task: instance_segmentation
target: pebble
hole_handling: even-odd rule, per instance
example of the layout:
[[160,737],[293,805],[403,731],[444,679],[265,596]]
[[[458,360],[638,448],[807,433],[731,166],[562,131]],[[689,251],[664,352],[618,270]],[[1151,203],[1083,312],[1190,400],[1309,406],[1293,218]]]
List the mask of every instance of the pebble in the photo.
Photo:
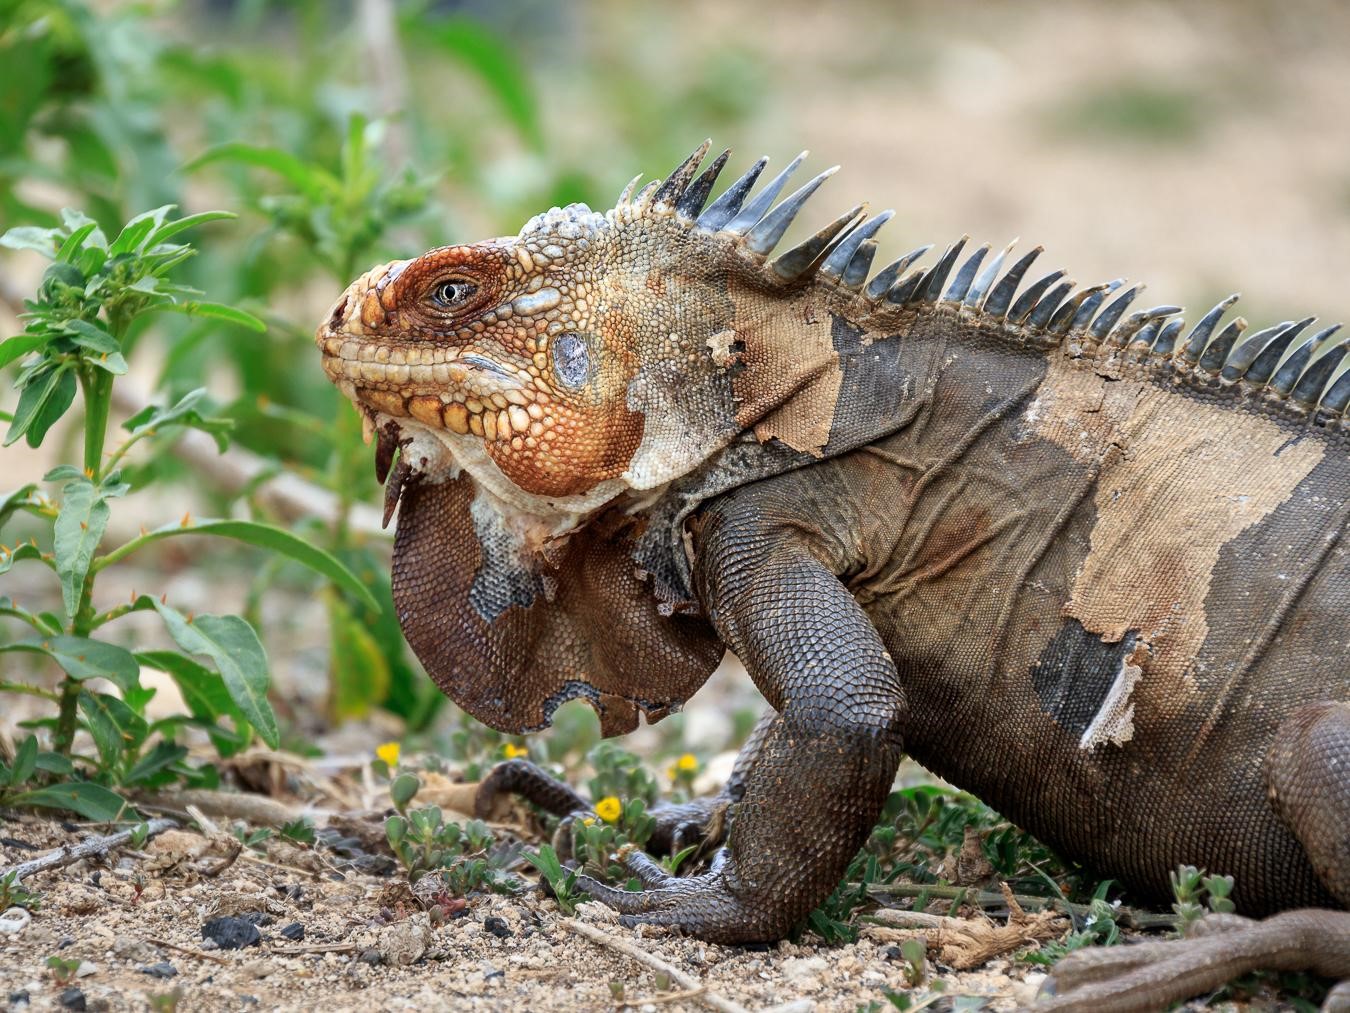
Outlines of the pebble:
[[228,916],[210,919],[202,925],[202,938],[212,940],[220,949],[236,949],[260,944],[261,937],[256,924],[251,920],[243,917]]
[[280,934],[287,939],[294,941],[300,941],[304,939],[305,935],[305,928],[303,924],[298,922],[294,922],[285,926],[280,930]]
[[361,952],[358,958],[360,962],[371,965],[378,965],[382,963],[383,958],[378,949],[370,948]]
[[11,1006],[28,1005],[31,1001],[29,991],[25,989],[9,993],[8,998],[8,1002]]
[[75,977],[80,978],[91,976],[99,971],[99,966],[93,962],[81,960],[75,971]]
[[827,971],[829,964],[824,957],[812,957],[808,958],[790,958],[782,963],[782,972],[786,980],[800,980],[818,976]]
[[159,952],[158,948],[141,939],[131,936],[122,935],[114,938],[111,948],[114,956],[118,959],[130,962],[149,964],[155,963],[159,958]]
[[17,935],[23,931],[32,920],[31,913],[24,908],[15,906],[8,909],[0,916],[0,934]]
[[139,972],[160,979],[167,979],[176,976],[178,972],[172,964],[166,961],[162,961],[154,964],[138,968]]
[[68,987],[60,993],[59,1002],[62,1007],[72,1010],[83,1011],[87,1008],[86,996],[81,989],[74,987]]
[[510,937],[514,934],[503,918],[495,916],[490,916],[484,919],[483,925],[486,931],[499,938],[505,939]]

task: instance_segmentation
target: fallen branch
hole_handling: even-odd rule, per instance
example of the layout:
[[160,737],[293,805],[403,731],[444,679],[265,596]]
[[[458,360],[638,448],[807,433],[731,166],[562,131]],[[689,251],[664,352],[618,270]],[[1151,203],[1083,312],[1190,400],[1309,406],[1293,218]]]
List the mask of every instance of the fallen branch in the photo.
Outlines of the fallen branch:
[[178,792],[162,793],[137,800],[137,804],[147,808],[185,814],[195,807],[210,816],[228,820],[241,820],[252,826],[282,827],[301,818],[304,814],[302,810],[261,795],[200,789],[186,789]]
[[355,952],[357,946],[353,943],[327,943],[319,944],[271,947],[267,952],[285,955],[298,955],[320,953],[348,953]]
[[[65,846],[41,857],[0,870],[0,877],[15,872],[17,881],[35,873],[66,866],[83,859],[103,854],[116,847],[129,843],[139,828],[135,827],[109,835],[90,838],[74,846]],[[178,825],[175,820],[162,818],[151,820],[145,825],[148,829],[147,838]]]
[[746,1008],[709,990],[697,979],[665,961],[623,939],[616,937],[597,928],[572,918],[563,918],[562,926],[595,942],[628,956],[654,971],[664,974],[701,1003],[724,1013],[748,1013]]
[[170,942],[166,940],[151,937],[146,940],[151,944],[193,957],[226,966],[230,966],[231,962],[223,957]]
[[[984,909],[1002,909],[1009,906],[1002,892],[976,891],[969,888],[934,884],[868,884],[867,891],[868,895],[879,898],[913,898],[926,897],[963,902]],[[1115,920],[1124,927],[1140,929],[1172,928],[1175,924],[1175,915],[1146,912],[1123,906],[1115,910]],[[1013,899],[1024,908],[1033,911],[1057,909],[1081,919],[1091,913],[1090,906],[1053,898],[1016,894]]]

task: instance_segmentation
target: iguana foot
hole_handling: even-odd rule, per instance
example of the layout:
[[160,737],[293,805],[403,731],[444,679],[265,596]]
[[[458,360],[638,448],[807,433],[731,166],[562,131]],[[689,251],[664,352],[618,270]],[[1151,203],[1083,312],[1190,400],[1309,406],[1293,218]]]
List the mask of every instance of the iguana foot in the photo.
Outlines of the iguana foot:
[[[1198,923],[1186,939],[1080,950],[1059,961],[1042,987],[1043,999],[1035,1005],[1036,1012],[1089,1010],[1107,1013],[1146,1013],[1212,990],[1241,975],[1256,970],[1307,971],[1335,979],[1350,979],[1350,912],[1308,909],[1286,912],[1258,922],[1232,915],[1210,916]],[[1350,992],[1343,983],[1329,994],[1324,1010],[1350,1009]]]
[[731,944],[777,940],[792,926],[782,918],[782,906],[752,889],[739,886],[733,857],[725,849],[717,852],[708,871],[698,876],[683,878],[671,875],[639,850],[618,855],[625,867],[644,885],[642,891],[629,891],[608,886],[588,876],[578,876],[577,886],[594,898],[619,912],[623,926],[649,924],[673,927],[712,942]]

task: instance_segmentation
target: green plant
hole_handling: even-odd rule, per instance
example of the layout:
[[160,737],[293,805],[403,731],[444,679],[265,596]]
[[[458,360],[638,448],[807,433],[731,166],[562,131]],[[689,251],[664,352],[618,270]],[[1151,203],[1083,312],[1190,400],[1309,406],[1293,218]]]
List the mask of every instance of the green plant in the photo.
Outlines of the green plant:
[[608,741],[602,741],[591,750],[587,758],[593,768],[594,772],[587,782],[590,798],[597,800],[612,797],[622,800],[641,799],[649,809],[660,796],[660,787],[656,778],[637,756]]
[[[113,820],[123,808],[120,797],[87,778],[90,773],[111,784],[153,787],[186,775],[185,750],[173,740],[179,725],[207,724],[221,752],[240,748],[254,730],[273,748],[278,744],[278,725],[266,697],[269,678],[265,651],[252,627],[237,615],[182,614],[162,596],[135,595],[127,603],[99,608],[94,595],[97,575],[137,551],[165,539],[209,535],[234,539],[288,557],[369,599],[364,586],[334,557],[280,528],[244,520],[194,520],[188,515],[100,552],[115,501],[134,491],[121,468],[136,445],[180,428],[204,429],[224,448],[230,422],[210,414],[203,392],[193,391],[168,408],[148,407],[123,423],[127,434],[108,452],[112,384],[127,368],[123,350],[146,317],[167,311],[254,329],[264,324],[246,311],[199,299],[200,293],[171,279],[172,272],[195,253],[191,246],[175,241],[189,228],[232,216],[214,211],[172,220],[167,206],[133,217],[110,242],[96,222],[77,212],[65,211],[60,228],[14,228],[0,238],[0,245],[39,251],[51,261],[35,298],[26,302],[25,331],[0,343],[0,365],[21,364],[15,386],[21,391],[4,443],[24,439],[35,448],[81,394],[83,431],[81,463],[57,465],[43,479],[59,491],[51,498],[31,483],[0,498],[0,527],[17,514],[31,515],[45,528],[44,535],[0,552],[0,575],[23,559],[47,566],[59,583],[63,612],[32,612],[9,598],[0,599],[0,615],[28,626],[29,637],[0,645],[0,652],[25,652],[47,657],[65,673],[57,691],[27,682],[0,682],[0,690],[50,699],[57,714],[39,723],[51,729],[54,759],[25,744],[0,789],[0,805],[44,805],[73,810],[90,819]],[[134,610],[157,612],[180,651],[134,652],[95,634]],[[154,693],[139,683],[142,666],[166,671],[183,692],[190,713],[149,721],[144,708]],[[89,732],[97,755],[71,758],[77,730]],[[95,676],[112,682],[118,696],[85,686]],[[20,791],[29,780],[52,780],[46,775],[71,779]],[[230,717],[235,729],[230,736],[215,726],[220,717]],[[214,672],[189,656],[203,656],[215,664]]]
[[577,870],[564,868],[553,847],[549,845],[541,845],[536,851],[524,850],[520,856],[538,871],[565,915],[571,915],[575,913],[577,905],[588,898],[587,894],[576,886]]
[[1185,936],[1194,924],[1208,912],[1217,913],[1231,913],[1235,909],[1230,897],[1234,884],[1233,876],[1207,875],[1205,871],[1189,865],[1180,865],[1170,876],[1174,900],[1172,909],[1176,917],[1175,928],[1178,935]]
[[45,964],[51,971],[53,979],[58,986],[65,986],[74,980],[82,961],[77,958],[64,958],[53,955],[46,959]]
[[428,806],[390,817],[385,821],[386,836],[391,848],[413,883],[432,872],[438,872],[449,896],[463,897],[481,889],[508,894],[519,889],[518,880],[503,871],[492,852],[493,836],[483,821],[471,820],[464,823],[445,822],[438,806]]
[[21,907],[31,911],[37,911],[41,905],[41,896],[38,892],[28,890],[19,880],[17,871],[12,870],[0,877],[0,912],[12,907]]
[[1114,880],[1105,880],[1099,884],[1089,904],[1089,911],[1082,919],[1080,926],[1061,940],[1042,944],[1038,949],[1024,955],[1021,959],[1026,963],[1050,966],[1069,953],[1087,946],[1112,946],[1121,943],[1121,933],[1117,918],[1120,902],[1106,900],[1110,890],[1114,884]]

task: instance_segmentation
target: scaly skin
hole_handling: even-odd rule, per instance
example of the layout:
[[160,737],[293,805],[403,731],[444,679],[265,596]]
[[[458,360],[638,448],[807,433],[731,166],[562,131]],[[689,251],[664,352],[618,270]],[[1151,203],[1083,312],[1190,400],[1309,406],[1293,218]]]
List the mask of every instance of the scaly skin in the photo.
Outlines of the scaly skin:
[[[1231,946],[1189,939],[1077,977],[1068,963],[1056,1003],[1147,1009],[1264,962],[1350,977],[1350,916],[1322,909],[1350,905],[1350,576],[1346,342],[1305,322],[1244,336],[1245,320],[1220,327],[1227,300],[1184,335],[1175,306],[1129,313],[1118,282],[1077,291],[1057,273],[1018,289],[1035,251],[1012,266],[954,243],[931,268],[869,270],[882,215],[864,222],[856,208],[771,263],[767,254],[819,178],[770,211],[782,178],[749,195],[758,167],[704,208],[724,155],[695,179],[706,145],[673,173],[599,216],[578,205],[535,218],[516,238],[448,248],[373,269],[350,286],[317,334],[327,373],[367,417],[390,510],[400,504],[393,582],[402,627],[434,680],[464,708],[499,730],[542,728],[563,700],[588,699],[611,735],[679,707],[731,647],[773,706],[723,798],[662,816],[660,844],[675,847],[716,814],[730,814],[727,843],[704,875],[673,879],[641,854],[629,857],[642,893],[585,885],[630,920],[668,924],[722,942],[779,939],[830,892],[876,819],[903,749],[1075,858],[1150,898],[1166,897],[1168,870],[1183,862],[1234,875],[1238,909],[1255,916],[1306,906],[1278,922],[1231,925]],[[517,789],[560,811],[585,801],[518,764],[495,773],[484,793]]]

